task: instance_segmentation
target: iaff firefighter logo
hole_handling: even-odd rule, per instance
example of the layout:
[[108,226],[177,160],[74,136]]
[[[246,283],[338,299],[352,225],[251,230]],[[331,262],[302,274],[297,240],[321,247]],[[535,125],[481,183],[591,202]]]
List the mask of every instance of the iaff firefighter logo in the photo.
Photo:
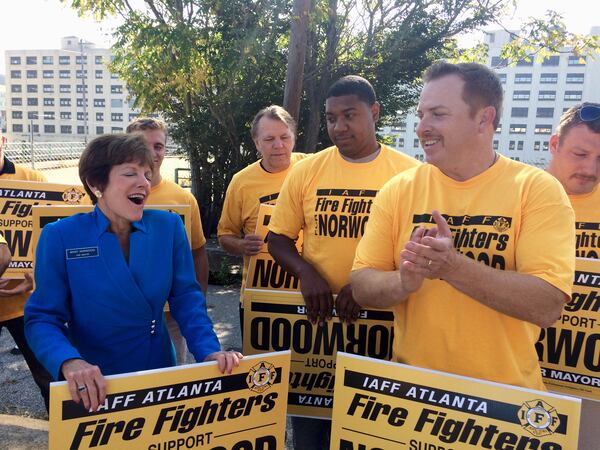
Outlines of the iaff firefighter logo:
[[275,382],[277,373],[274,365],[264,361],[259,363],[251,368],[246,379],[249,389],[257,393],[261,393],[270,388],[273,384]]
[[556,410],[556,409],[541,399],[538,399],[526,402],[520,408],[518,413],[520,422],[524,429],[525,429],[533,435],[539,437],[553,434],[560,423],[560,419]]
[[85,195],[85,193],[84,193],[79,190],[75,188],[71,188],[63,192],[62,197],[63,201],[71,205],[79,204],[81,200]]
[[503,232],[510,228],[510,224],[508,220],[507,219],[503,217],[499,217],[494,221],[493,225],[495,229],[499,232]]

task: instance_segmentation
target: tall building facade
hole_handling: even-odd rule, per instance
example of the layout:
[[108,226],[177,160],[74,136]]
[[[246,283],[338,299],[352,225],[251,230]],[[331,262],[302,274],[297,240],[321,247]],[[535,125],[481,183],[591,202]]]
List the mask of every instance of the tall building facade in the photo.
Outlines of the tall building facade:
[[110,72],[107,66],[112,57],[109,49],[96,48],[94,44],[85,42],[74,36],[62,38],[60,49],[44,50],[6,50],[6,106],[7,134],[9,141],[27,141],[32,138],[37,141],[83,141],[100,134],[123,131],[131,119],[138,115],[139,111],[133,108],[126,89],[125,82]]
[[[593,59],[578,56],[566,48],[558,54],[546,58],[542,61],[520,61],[515,65],[508,65],[500,58],[501,47],[511,39],[510,34],[505,31],[494,31],[486,34],[486,42],[489,46],[488,65],[500,76],[504,89],[504,101],[500,124],[495,134],[493,144],[498,152],[512,158],[544,168],[550,159],[548,152],[549,139],[563,112],[582,101],[600,102],[600,54]],[[394,147],[419,159],[424,160],[424,154],[415,131],[418,121],[416,114],[412,113],[403,118],[396,119],[395,123],[380,130],[381,134],[390,138]],[[593,27],[590,34],[600,35],[600,27]]]

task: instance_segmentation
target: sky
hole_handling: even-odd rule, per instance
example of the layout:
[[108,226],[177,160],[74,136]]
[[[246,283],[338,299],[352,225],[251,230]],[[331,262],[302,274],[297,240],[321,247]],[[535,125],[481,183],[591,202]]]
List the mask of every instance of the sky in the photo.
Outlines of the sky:
[[[95,43],[100,48],[111,47],[111,31],[118,23],[118,18],[99,23],[90,18],[80,18],[71,8],[57,0],[0,0],[0,73],[5,73],[5,51],[13,49],[34,49],[59,48],[61,37],[73,35]],[[502,22],[509,29],[518,28],[518,24],[528,17],[543,17],[546,10],[551,9],[562,13],[569,31],[579,33],[587,33],[593,25],[600,25],[600,15],[590,13],[590,4],[595,4],[594,0],[519,0],[519,5],[513,17],[504,18]],[[477,33],[471,39],[476,40],[484,35]]]

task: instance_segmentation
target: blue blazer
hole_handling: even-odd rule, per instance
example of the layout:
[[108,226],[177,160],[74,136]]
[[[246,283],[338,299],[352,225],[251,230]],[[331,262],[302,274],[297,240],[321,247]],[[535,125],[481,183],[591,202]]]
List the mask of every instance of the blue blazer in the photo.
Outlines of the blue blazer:
[[165,325],[163,310],[165,302],[169,301],[171,313],[178,323],[192,353],[197,361],[203,361],[208,354],[221,349],[206,310],[205,299],[196,280],[192,255],[182,222],[177,215],[166,211],[146,210],[140,222],[134,222],[130,238],[129,263],[125,259],[116,235],[108,231],[109,222],[97,206],[92,213],[74,215],[44,227],[37,248],[35,267],[36,287],[25,307],[25,329],[27,340],[39,360],[57,380],[61,377],[60,369],[63,362],[72,358],[81,358],[92,364],[98,365],[104,375],[174,366],[175,362],[173,347]]

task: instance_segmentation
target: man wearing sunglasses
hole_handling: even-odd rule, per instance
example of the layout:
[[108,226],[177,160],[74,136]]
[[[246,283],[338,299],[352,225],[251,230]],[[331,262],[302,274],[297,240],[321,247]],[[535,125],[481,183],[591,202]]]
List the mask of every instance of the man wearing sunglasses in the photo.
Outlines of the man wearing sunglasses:
[[[560,181],[569,196],[576,218],[576,256],[587,258],[600,258],[600,103],[584,103],[573,107],[564,113],[560,120],[555,133],[550,139],[549,147],[552,157],[548,171]],[[600,431],[598,427],[598,417],[600,417],[600,403],[583,399],[582,408],[579,450],[596,449],[600,440]]]

